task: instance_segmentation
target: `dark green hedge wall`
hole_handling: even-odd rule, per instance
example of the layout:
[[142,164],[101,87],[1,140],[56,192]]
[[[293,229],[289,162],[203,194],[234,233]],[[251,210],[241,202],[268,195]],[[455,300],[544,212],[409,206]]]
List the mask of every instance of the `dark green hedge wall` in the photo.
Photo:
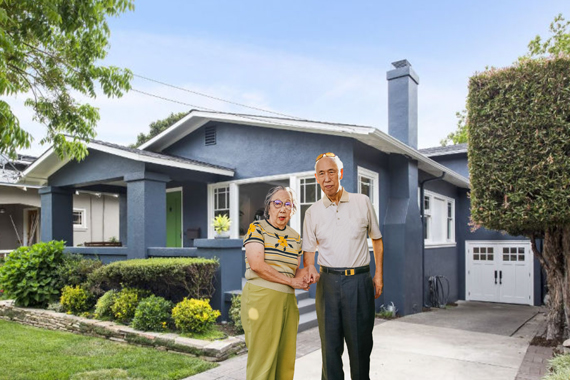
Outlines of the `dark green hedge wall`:
[[560,57],[545,59],[526,60],[504,69],[491,69],[470,78],[468,101],[469,167],[470,171],[472,216],[475,223],[491,229],[504,230],[513,235],[528,235],[533,232],[539,233],[549,226],[570,224],[570,57]]

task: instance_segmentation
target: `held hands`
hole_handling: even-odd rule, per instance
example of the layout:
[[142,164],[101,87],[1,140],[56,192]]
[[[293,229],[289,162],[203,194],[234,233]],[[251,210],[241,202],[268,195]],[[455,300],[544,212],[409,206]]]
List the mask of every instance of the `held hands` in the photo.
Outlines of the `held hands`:
[[304,268],[308,271],[309,279],[309,284],[311,284],[315,283],[319,280],[320,276],[319,272],[317,271],[315,266],[314,265],[310,265],[306,268]]

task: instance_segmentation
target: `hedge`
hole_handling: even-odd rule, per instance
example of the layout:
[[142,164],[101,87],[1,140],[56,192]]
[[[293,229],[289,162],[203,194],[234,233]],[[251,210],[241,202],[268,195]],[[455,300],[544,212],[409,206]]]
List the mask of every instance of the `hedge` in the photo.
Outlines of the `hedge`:
[[475,223],[493,229],[506,231],[512,235],[530,235],[558,225],[570,224],[570,56],[522,60],[511,67],[501,69],[490,69],[471,77],[469,85],[468,106],[468,151],[470,178],[472,186],[471,195],[472,216]]
[[213,277],[219,265],[218,260],[198,258],[151,258],[149,259],[138,259],[115,262],[100,268],[90,275],[90,282],[103,290],[117,289],[128,287],[147,290],[156,295],[177,303],[186,298],[211,298],[214,292]]

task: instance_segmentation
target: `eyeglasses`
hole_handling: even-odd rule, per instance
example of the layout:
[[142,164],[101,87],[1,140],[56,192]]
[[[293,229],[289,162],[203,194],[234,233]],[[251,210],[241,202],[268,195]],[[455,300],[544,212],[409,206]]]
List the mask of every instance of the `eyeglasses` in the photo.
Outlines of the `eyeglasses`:
[[271,201],[275,207],[276,209],[280,209],[284,204],[286,210],[291,210],[293,205],[292,204],[291,202],[283,202],[279,200],[275,200]]
[[326,157],[336,157],[336,155],[335,154],[331,152],[327,152],[327,153],[320,154],[316,159],[316,162],[318,162],[321,158]]

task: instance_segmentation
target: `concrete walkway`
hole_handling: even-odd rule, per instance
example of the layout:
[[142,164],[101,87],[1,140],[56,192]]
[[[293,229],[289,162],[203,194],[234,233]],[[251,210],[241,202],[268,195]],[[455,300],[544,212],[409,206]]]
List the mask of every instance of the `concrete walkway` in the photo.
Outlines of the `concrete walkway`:
[[[474,302],[460,302],[457,307],[418,314],[389,321],[378,320],[374,330],[374,347],[371,357],[371,379],[408,379],[469,380],[474,379],[503,380],[528,379],[517,375],[521,369],[529,375],[544,371],[544,363],[528,359],[527,350],[531,339],[544,328],[544,319],[540,308],[535,307]],[[318,380],[321,376],[321,358],[319,332],[315,328],[299,334],[295,376],[295,380]],[[245,380],[246,354],[223,362],[219,367],[187,379],[189,380]],[[351,378],[346,350],[343,359],[346,380]]]

